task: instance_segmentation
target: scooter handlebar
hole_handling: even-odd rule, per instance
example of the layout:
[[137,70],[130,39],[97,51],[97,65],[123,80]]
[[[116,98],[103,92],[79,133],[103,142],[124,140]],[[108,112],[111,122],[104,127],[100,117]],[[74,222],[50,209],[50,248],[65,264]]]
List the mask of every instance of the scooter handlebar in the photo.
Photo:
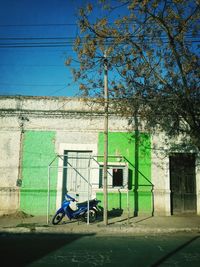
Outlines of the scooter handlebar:
[[77,200],[70,196],[71,195],[65,194],[65,198],[68,199],[69,199],[74,202],[77,202]]

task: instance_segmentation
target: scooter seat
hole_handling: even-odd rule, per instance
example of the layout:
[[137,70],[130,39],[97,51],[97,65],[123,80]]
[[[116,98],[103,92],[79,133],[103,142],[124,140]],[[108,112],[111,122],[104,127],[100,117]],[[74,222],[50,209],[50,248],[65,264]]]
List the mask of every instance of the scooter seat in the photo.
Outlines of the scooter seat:
[[[83,201],[85,202],[77,203],[78,208],[79,207],[87,206],[88,205],[88,201]],[[93,200],[89,200],[89,205],[92,204],[95,200],[94,198]]]

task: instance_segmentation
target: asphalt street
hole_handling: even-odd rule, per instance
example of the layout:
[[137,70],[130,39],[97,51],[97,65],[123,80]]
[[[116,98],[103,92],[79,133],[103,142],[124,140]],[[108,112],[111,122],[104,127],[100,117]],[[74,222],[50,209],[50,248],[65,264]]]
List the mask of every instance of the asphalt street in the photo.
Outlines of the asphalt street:
[[50,266],[78,266],[82,267],[87,266],[134,266],[138,267],[159,266],[179,266],[183,267],[186,266],[195,267],[200,266],[200,233],[181,233],[150,235],[131,236],[127,235],[115,236],[92,234],[93,233],[83,234],[58,234],[54,233],[50,234],[46,233],[0,233],[1,266],[31,266],[29,267],[41,266],[45,267]]
[[171,266],[191,267],[200,266],[200,216],[165,216],[161,217],[151,216],[147,216],[131,217],[129,221],[124,216],[109,218],[109,223],[106,227],[101,220],[89,225],[83,222],[71,221],[65,219],[58,225],[47,224],[46,217],[29,216],[19,213],[0,217],[0,244],[1,266],[31,266],[29,267],[41,266],[45,267],[50,266],[81,266],[112,266],[119,267],[134,266],[138,267]]

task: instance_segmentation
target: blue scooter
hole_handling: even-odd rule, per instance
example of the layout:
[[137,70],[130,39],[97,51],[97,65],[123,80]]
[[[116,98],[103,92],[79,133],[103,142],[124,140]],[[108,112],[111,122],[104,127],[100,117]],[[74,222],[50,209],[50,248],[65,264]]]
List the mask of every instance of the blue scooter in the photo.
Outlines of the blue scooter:
[[[70,194],[65,194],[65,199],[62,204],[62,205],[57,211],[55,215],[53,216],[52,220],[52,224],[55,225],[62,221],[63,217],[66,216],[70,219],[68,220],[77,219],[82,219],[83,221],[87,221],[88,217],[88,201],[83,202],[81,203],[77,203],[76,206],[76,210],[73,210],[70,206],[71,202],[79,202],[74,198],[69,195]],[[98,203],[102,202],[101,201],[96,199],[91,199],[93,200],[89,200],[89,222],[93,222],[95,221],[97,217],[98,207]]]

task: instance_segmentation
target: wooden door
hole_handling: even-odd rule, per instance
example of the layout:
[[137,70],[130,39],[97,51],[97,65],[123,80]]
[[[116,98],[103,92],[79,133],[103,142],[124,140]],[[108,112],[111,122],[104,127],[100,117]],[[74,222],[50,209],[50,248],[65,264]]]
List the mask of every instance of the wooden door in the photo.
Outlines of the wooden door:
[[195,156],[196,155],[192,154],[177,153],[170,156],[170,178],[171,200],[171,210],[172,214],[191,213],[196,213],[196,186],[195,163]]
[[90,191],[91,194],[91,185],[89,179],[90,173],[90,157],[92,153],[92,151],[64,151],[64,160],[63,164],[65,167],[63,170],[63,196],[66,191],[70,192],[74,192],[78,194],[79,194],[79,202],[84,201],[88,199],[88,195]]

